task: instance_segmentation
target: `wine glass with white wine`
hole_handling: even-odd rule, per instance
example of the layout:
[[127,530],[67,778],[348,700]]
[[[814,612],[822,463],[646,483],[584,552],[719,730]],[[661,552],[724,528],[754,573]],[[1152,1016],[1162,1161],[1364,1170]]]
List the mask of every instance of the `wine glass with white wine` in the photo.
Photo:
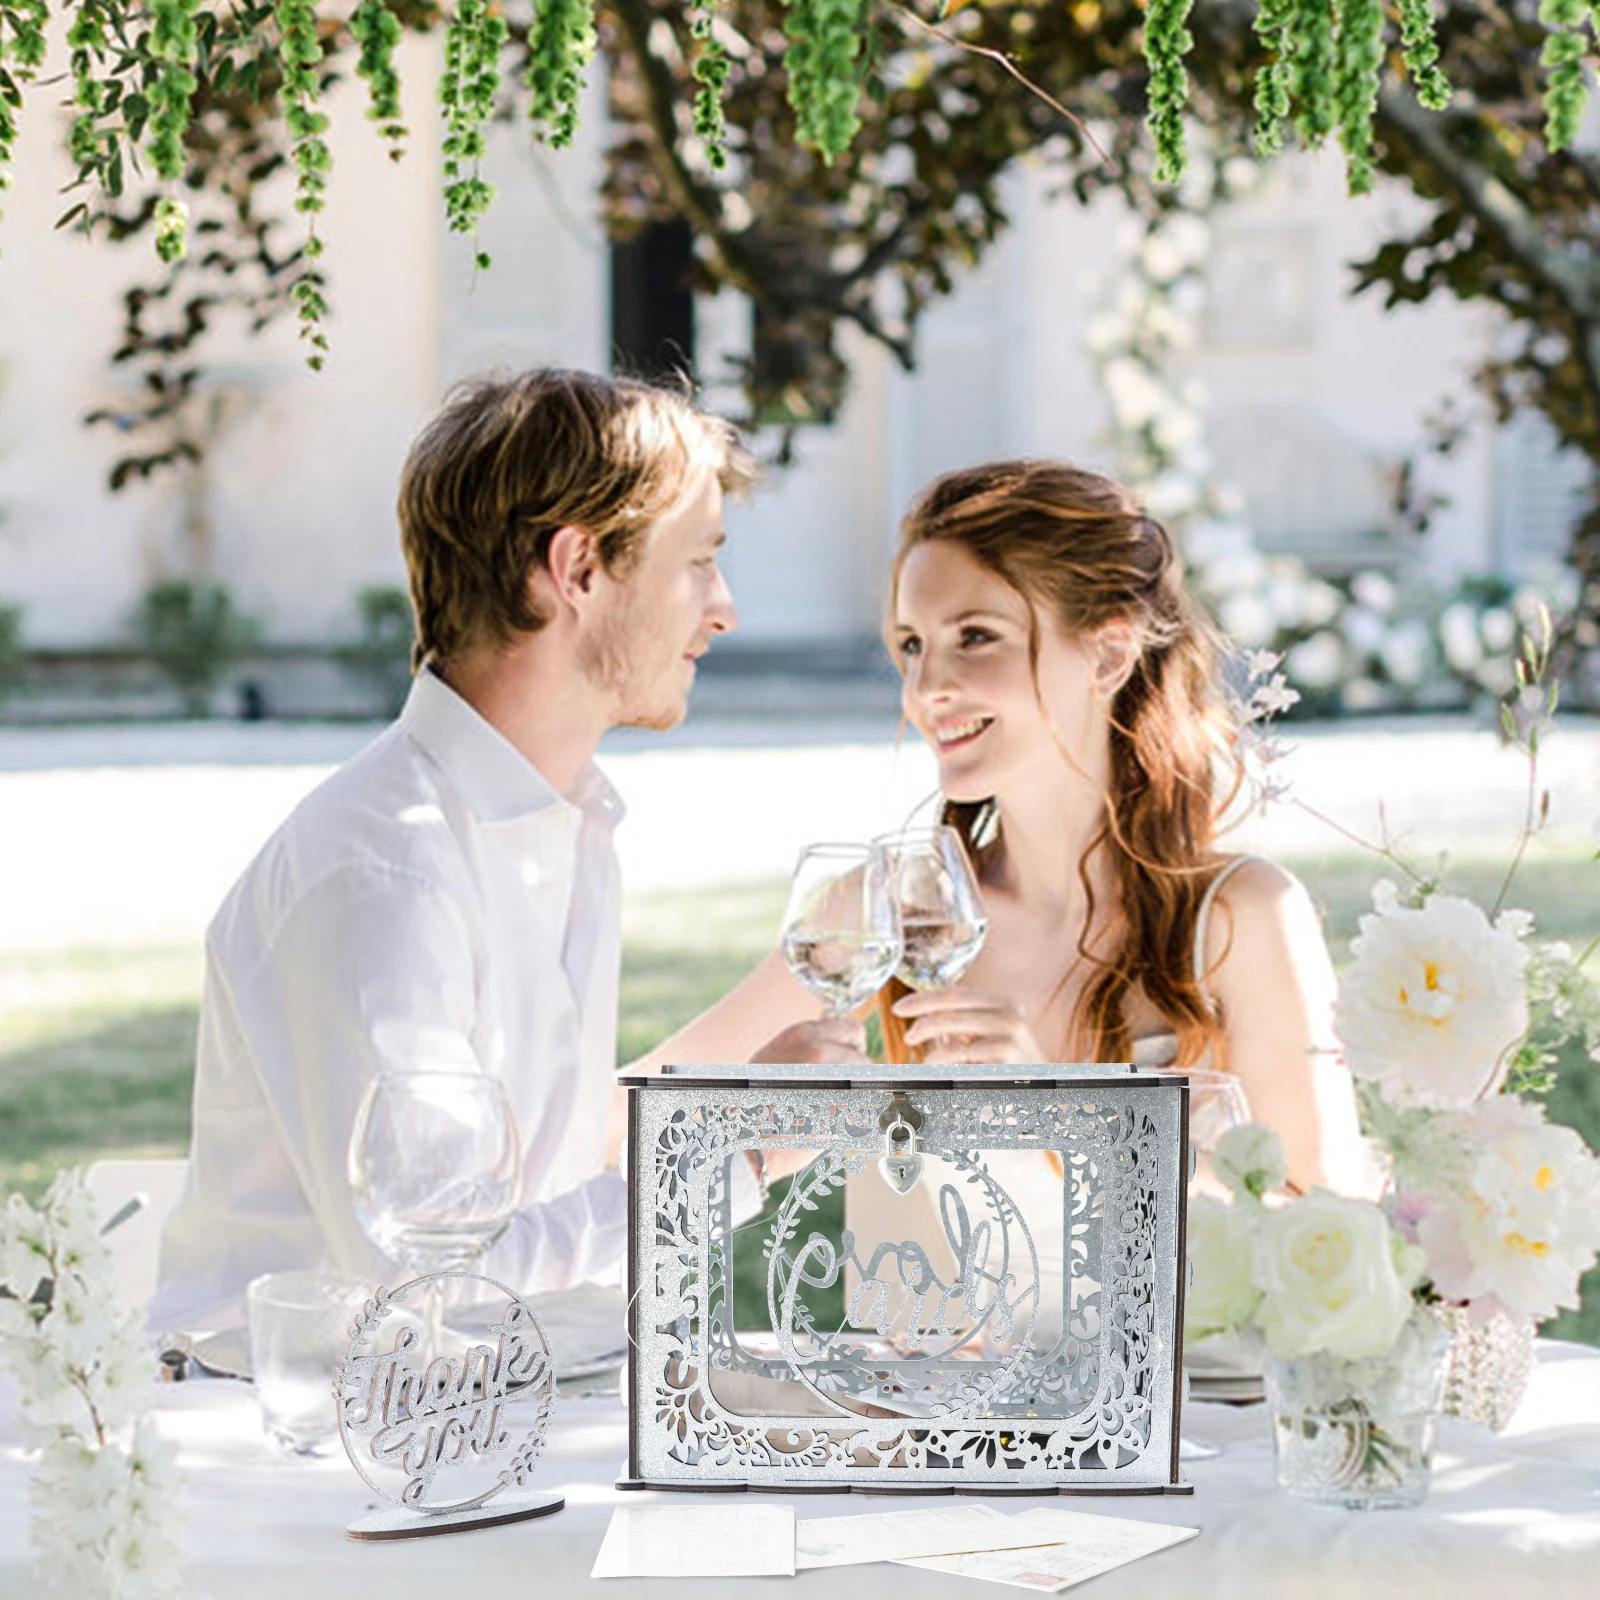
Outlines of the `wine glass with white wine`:
[[843,1016],[871,997],[893,973],[902,953],[900,922],[883,853],[870,845],[818,844],[805,848],[796,867],[783,924],[782,949],[786,963],[801,983],[822,999],[828,1016]]
[[940,988],[956,983],[980,953],[988,927],[975,875],[960,834],[947,824],[930,828],[909,830],[876,841],[886,857],[901,922],[903,951],[896,975],[913,990]]

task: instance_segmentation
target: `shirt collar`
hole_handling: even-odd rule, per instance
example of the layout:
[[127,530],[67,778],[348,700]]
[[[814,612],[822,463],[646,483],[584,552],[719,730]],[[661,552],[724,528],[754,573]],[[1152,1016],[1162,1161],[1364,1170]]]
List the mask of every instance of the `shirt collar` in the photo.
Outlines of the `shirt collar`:
[[571,799],[562,795],[506,738],[427,666],[417,673],[399,720],[406,732],[449,778],[478,820],[491,825],[535,816],[575,831],[585,815],[615,825],[624,813],[623,803],[612,785],[591,761],[580,774]]

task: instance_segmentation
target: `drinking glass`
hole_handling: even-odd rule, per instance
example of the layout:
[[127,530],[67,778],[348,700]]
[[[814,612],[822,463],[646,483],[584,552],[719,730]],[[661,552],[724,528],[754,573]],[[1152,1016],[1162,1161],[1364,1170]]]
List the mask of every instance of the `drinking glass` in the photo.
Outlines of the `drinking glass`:
[[[1211,1156],[1220,1140],[1230,1129],[1251,1122],[1251,1113],[1242,1084],[1233,1074],[1213,1069],[1190,1068],[1183,1069],[1189,1080],[1189,1132],[1191,1145],[1199,1155]],[[1186,1423],[1180,1442],[1180,1456],[1184,1459],[1210,1459],[1223,1453],[1221,1445],[1189,1433]],[[1184,1371],[1185,1401],[1191,1393],[1189,1375]],[[1191,1185],[1191,1193],[1200,1192],[1199,1184]]]
[[987,926],[976,878],[959,833],[947,824],[931,828],[905,831],[876,841],[886,856],[902,929],[903,950],[897,974],[912,989],[938,988],[953,984],[966,972],[982,948]]
[[[519,1207],[522,1172],[521,1146],[509,1102],[499,1079],[479,1072],[422,1070],[378,1074],[368,1086],[356,1117],[348,1148],[348,1174],[359,1222],[374,1245],[419,1276],[468,1268],[504,1231]],[[442,1284],[434,1283],[424,1292],[431,1350],[438,1351],[442,1330]]]
[[246,1302],[251,1374],[261,1411],[264,1431],[273,1443],[294,1454],[313,1456],[332,1452],[338,1441],[337,1418],[330,1391],[330,1376],[349,1339],[349,1325],[362,1308],[364,1284],[333,1273],[313,1269],[262,1274],[247,1285]]
[[844,1015],[872,996],[893,973],[902,953],[900,924],[883,853],[867,845],[816,844],[803,850],[794,874],[782,932],[782,953],[793,974],[823,1001],[828,1015]]

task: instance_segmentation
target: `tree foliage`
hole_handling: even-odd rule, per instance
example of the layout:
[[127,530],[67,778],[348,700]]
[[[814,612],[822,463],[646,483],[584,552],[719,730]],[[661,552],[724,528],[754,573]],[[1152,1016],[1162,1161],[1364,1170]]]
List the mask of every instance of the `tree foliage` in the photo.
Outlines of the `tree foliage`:
[[[555,146],[569,142],[595,46],[605,49],[615,123],[604,201],[614,231],[676,216],[693,225],[702,288],[736,287],[755,302],[757,336],[741,373],[753,417],[798,422],[832,416],[848,385],[839,332],[852,326],[911,364],[919,317],[1005,228],[1001,178],[1022,154],[1041,153],[1081,197],[1113,187],[1150,215],[1183,165],[1185,119],[1199,118],[1225,146],[1269,154],[1291,136],[1311,145],[1338,140],[1356,193],[1388,173],[1427,202],[1422,223],[1387,239],[1357,269],[1355,287],[1397,304],[1442,294],[1499,305],[1513,332],[1481,378],[1498,407],[1537,406],[1564,440],[1600,463],[1600,163],[1579,138],[1597,21],[1595,0],[1078,0],[597,0],[363,0],[339,17],[297,0],[0,0],[0,174],[9,168],[23,90],[51,72],[45,34],[53,11],[64,15],[72,117],[66,139],[79,178],[63,222],[118,239],[149,238],[159,269],[129,292],[118,360],[142,371],[142,400],[103,417],[130,431],[121,479],[194,456],[202,445],[193,419],[204,334],[223,306],[240,307],[255,325],[297,314],[313,365],[323,359],[325,302],[316,226],[328,186],[325,93],[346,72],[363,79],[375,128],[397,157],[408,142],[394,52],[405,29],[445,35],[443,196],[449,227],[472,236],[493,196],[479,169],[487,120],[514,116]],[[1579,533],[1590,644],[1600,642],[1600,512]],[[263,212],[261,187],[282,170],[294,177],[294,219]]]

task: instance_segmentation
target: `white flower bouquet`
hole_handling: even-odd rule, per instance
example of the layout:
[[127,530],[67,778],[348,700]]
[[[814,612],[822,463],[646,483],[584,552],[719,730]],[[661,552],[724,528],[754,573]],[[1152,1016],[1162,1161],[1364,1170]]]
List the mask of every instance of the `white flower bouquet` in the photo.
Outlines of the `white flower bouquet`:
[[41,1452],[32,1490],[34,1540],[40,1576],[76,1600],[172,1600],[184,1590],[176,1531],[177,1485],[172,1448],[158,1438],[147,1417],[157,1361],[136,1313],[119,1312],[113,1296],[110,1260],[81,1171],[60,1174],[37,1209],[15,1194],[0,1212],[0,1361],[18,1380],[20,1413],[28,1435]]
[[[1551,1087],[1559,1050],[1572,1044],[1600,1065],[1600,993],[1584,969],[1600,938],[1577,956],[1563,944],[1536,941],[1533,916],[1505,905],[1527,847],[1548,814],[1549,798],[1538,787],[1539,732],[1555,712],[1556,692],[1547,685],[1550,622],[1542,616],[1542,639],[1527,638],[1512,670],[1519,700],[1503,714],[1504,731],[1528,758],[1528,807],[1512,858],[1491,911],[1444,889],[1385,845],[1372,846],[1409,884],[1380,881],[1351,948],[1354,959],[1340,980],[1335,1022],[1345,1061],[1357,1080],[1364,1127],[1386,1169],[1382,1219],[1408,1254],[1398,1257],[1413,1300],[1443,1309],[1461,1344],[1481,1331],[1504,1356],[1498,1376],[1485,1365],[1486,1393],[1452,1387],[1447,1408],[1499,1424],[1515,1403],[1531,1357],[1533,1324],[1579,1303],[1581,1278],[1600,1253],[1600,1166],[1576,1130],[1549,1122],[1537,1097]],[[1192,1334],[1251,1321],[1279,1357],[1313,1349],[1353,1357],[1354,1349],[1304,1280],[1272,1274],[1261,1240],[1302,1226],[1197,1199],[1190,1232],[1199,1245]],[[1259,652],[1246,662],[1251,691],[1242,711],[1246,752],[1263,799],[1281,798],[1287,789],[1274,770],[1283,753],[1263,730],[1292,695],[1273,656]],[[1356,1288],[1372,1319],[1359,1326],[1400,1331],[1393,1287],[1381,1272]],[[1216,1170],[1242,1194],[1240,1171],[1275,1184],[1282,1174],[1243,1138]],[[1211,1244],[1228,1236],[1234,1250],[1247,1232],[1255,1241],[1248,1289],[1264,1298],[1250,1305],[1238,1262],[1224,1268]],[[1276,1215],[1293,1218],[1312,1205],[1320,1218],[1328,1197],[1310,1197]],[[1345,1231],[1339,1248],[1355,1251],[1355,1234]],[[1308,1318],[1319,1332],[1298,1337]]]
[[1215,1172],[1235,1193],[1231,1204],[1204,1194],[1190,1200],[1188,1236],[1193,1279],[1184,1314],[1187,1338],[1240,1333],[1263,1346],[1280,1484],[1307,1497],[1354,1507],[1416,1504],[1428,1484],[1431,1419],[1443,1379],[1445,1335],[1425,1305],[1425,1252],[1399,1231],[1379,1204],[1316,1190],[1281,1206],[1268,1206],[1266,1196],[1284,1182],[1286,1160],[1276,1133],[1253,1125],[1230,1130],[1218,1143],[1213,1158]]
[[1393,884],[1382,882],[1352,948],[1356,959],[1341,981],[1336,1022],[1346,1061],[1360,1084],[1364,1123],[1389,1165],[1389,1210],[1406,1235],[1425,1251],[1432,1293],[1480,1322],[1500,1312],[1537,1322],[1578,1304],[1580,1279],[1600,1253],[1600,1165],[1575,1130],[1548,1122],[1535,1095],[1549,1084],[1554,1043],[1575,1036],[1600,1057],[1600,1011],[1580,962],[1561,946],[1531,947],[1533,920],[1525,911],[1501,911],[1493,920],[1466,898],[1420,889],[1404,902]]

